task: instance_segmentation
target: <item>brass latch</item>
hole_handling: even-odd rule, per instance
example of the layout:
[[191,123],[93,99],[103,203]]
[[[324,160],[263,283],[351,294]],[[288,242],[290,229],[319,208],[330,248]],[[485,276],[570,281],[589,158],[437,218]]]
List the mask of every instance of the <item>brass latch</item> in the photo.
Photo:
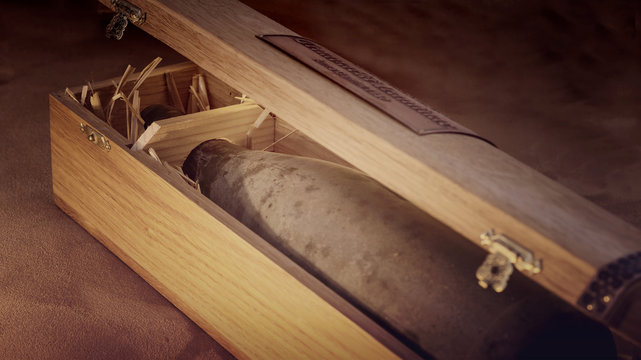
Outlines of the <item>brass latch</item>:
[[116,13],[108,25],[106,31],[107,38],[119,40],[121,39],[129,22],[139,25],[143,24],[146,18],[146,14],[142,12],[142,10],[125,0],[111,0],[111,7]]
[[85,124],[81,123],[80,125],[80,129],[86,136],[89,141],[97,145],[102,149],[106,151],[110,151],[111,146],[108,140],[102,135],[89,126]]
[[541,272],[542,266],[540,259],[535,259],[533,253],[502,234],[495,234],[492,228],[485,233],[481,235],[481,244],[486,247],[490,253],[476,272],[476,276],[481,287],[486,288],[489,286],[496,292],[502,292],[506,287],[515,266],[520,271],[526,271],[533,275]]

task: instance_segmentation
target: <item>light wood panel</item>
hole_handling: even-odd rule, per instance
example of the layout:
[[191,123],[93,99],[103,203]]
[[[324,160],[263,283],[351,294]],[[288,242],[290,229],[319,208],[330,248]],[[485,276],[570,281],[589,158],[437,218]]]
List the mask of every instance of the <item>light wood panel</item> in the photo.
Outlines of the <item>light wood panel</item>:
[[491,228],[514,239],[543,259],[544,271],[532,278],[573,305],[599,267],[627,254],[641,249],[641,232],[493,147],[472,137],[444,134],[440,135],[418,136],[348,92],[256,38],[255,34],[294,34],[235,0],[222,0],[195,3],[184,0],[136,0],[132,2],[147,12],[147,20],[141,28],[180,52],[214,75],[269,108],[286,121],[334,153],[362,170],[477,244],[481,233]]
[[204,75],[205,80],[212,108],[221,107],[238,104],[239,100],[235,98],[243,95],[237,90],[208,73],[205,69],[198,68],[200,73]]
[[[50,97],[53,192],[57,204],[233,354],[241,358],[337,358],[388,359],[397,357],[382,344],[394,349],[404,358],[413,356],[406,348],[370,320],[194,189],[190,187],[148,156],[126,148],[124,138],[63,93]],[[108,153],[87,140],[78,127],[83,121],[107,137],[112,145]]]
[[[157,121],[150,125],[133,146],[132,150],[145,150],[152,146],[161,159],[173,165],[181,165],[191,150],[203,141],[219,137],[224,137],[237,144],[244,145],[247,131],[264,109],[254,104],[238,104]],[[269,146],[274,140],[274,127],[273,120],[268,119],[261,127],[254,132],[253,138],[256,146]]]

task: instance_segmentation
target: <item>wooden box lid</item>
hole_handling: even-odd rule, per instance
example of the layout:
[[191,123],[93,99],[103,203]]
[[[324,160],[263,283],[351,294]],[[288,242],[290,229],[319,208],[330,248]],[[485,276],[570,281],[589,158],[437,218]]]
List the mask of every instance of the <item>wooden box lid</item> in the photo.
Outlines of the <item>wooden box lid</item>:
[[[237,1],[231,0],[192,2],[177,0],[131,0],[147,15],[140,27],[225,82],[246,94],[318,142],[475,243],[481,246],[480,235],[491,229],[510,238],[542,260],[542,271],[537,274],[525,274],[563,299],[606,321],[607,310],[617,303],[620,292],[607,293],[608,298],[589,298],[589,289],[601,269],[641,250],[641,231],[537,172],[489,144],[474,137],[443,134],[420,136],[353,94],[256,37],[262,34],[296,34]],[[640,276],[636,273],[625,281],[629,284]],[[594,311],[599,304],[606,306],[604,311]],[[105,6],[111,6],[111,0],[100,0]]]

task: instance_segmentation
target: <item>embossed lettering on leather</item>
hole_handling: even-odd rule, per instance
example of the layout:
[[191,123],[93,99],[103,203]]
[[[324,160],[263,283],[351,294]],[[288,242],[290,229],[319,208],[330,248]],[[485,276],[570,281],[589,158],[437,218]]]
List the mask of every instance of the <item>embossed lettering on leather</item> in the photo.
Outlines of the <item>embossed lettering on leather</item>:
[[258,37],[298,60],[376,107],[420,135],[435,133],[456,133],[468,135],[480,138],[477,134],[455,122],[435,110],[404,93],[358,66],[348,61],[320,45],[308,39],[296,36],[286,35],[260,35]]

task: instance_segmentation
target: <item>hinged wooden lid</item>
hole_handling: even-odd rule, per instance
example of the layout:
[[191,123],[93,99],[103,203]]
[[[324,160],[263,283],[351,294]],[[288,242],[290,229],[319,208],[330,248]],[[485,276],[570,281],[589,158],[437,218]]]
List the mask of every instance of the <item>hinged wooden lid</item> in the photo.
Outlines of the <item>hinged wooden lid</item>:
[[[641,231],[619,219],[483,141],[472,137],[443,134],[419,136],[364,101],[256,37],[261,34],[296,34],[237,1],[231,0],[192,2],[181,0],[132,0],[132,4],[141,8],[146,15],[145,21],[140,27],[230,85],[248,95],[309,136],[480,246],[480,235],[491,229],[507,236],[542,260],[542,271],[530,277],[568,302],[577,305],[580,298],[600,268],[641,249]],[[109,7],[110,0],[99,0]]]

